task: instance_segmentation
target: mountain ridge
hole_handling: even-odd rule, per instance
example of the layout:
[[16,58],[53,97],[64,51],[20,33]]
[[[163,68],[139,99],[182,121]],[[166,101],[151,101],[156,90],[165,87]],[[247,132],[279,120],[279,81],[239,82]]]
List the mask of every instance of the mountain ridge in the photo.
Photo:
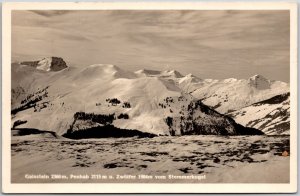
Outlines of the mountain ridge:
[[[95,127],[112,126],[120,131],[125,130],[138,130],[145,133],[160,135],[208,134],[225,135],[238,135],[247,133],[247,129],[250,134],[263,134],[259,130],[247,128],[237,124],[232,119],[217,112],[206,106],[192,96],[181,91],[174,81],[170,80],[165,80],[166,77],[175,77],[179,75],[174,71],[163,72],[163,77],[138,77],[133,72],[129,72],[113,65],[96,64],[75,69],[65,69],[60,72],[48,74],[43,77],[39,77],[41,73],[33,72],[32,79],[34,79],[35,83],[28,81],[29,87],[24,84],[24,80],[19,81],[20,87],[25,89],[25,92],[32,92],[19,102],[20,104],[12,108],[13,122],[19,121],[26,122],[15,128],[32,128],[40,130],[54,131],[57,135],[62,135],[67,132],[70,134]],[[89,119],[79,119],[75,121],[75,126],[71,126],[74,121],[74,115],[79,112],[86,114],[94,114],[89,116],[92,118],[96,115],[100,119],[113,114],[115,118],[109,124],[103,123]],[[41,119],[47,119],[47,121],[41,121]],[[78,129],[74,127],[82,127]]]
[[268,135],[272,135],[285,134],[289,135],[290,131],[290,106],[289,108],[290,100],[290,92],[278,95],[277,95],[269,99],[258,102],[246,107],[228,114],[230,116],[233,118],[239,123],[245,126],[253,127],[261,130]]
[[[174,70],[160,71],[143,69],[135,72],[126,71],[115,65],[103,64],[96,64],[74,68],[69,67],[58,72],[46,72],[42,73],[17,67],[22,65],[13,66],[12,78],[19,78],[14,83],[12,90],[12,107],[15,118],[13,121],[19,120],[28,122],[20,126],[24,128],[32,126],[37,129],[57,131],[61,135],[68,129],[76,112],[85,112],[105,115],[116,114],[116,119],[112,125],[118,128],[123,129],[139,130],[153,134],[160,134],[165,135],[174,133],[178,135],[182,134],[182,126],[198,127],[199,130],[206,134],[204,126],[199,124],[193,125],[193,121],[198,121],[211,118],[208,122],[215,124],[218,117],[208,117],[203,114],[198,114],[192,113],[188,109],[189,104],[202,100],[198,110],[206,105],[226,119],[224,113],[233,113],[230,110],[238,111],[257,102],[265,100],[273,96],[284,92],[288,92],[288,84],[276,81],[271,81],[266,79],[262,76],[256,75],[248,79],[240,80],[231,78],[223,80],[219,80],[201,79],[191,74],[185,76]],[[269,81],[270,88],[258,89],[248,84],[250,79],[253,81]],[[120,100],[122,104],[126,102],[130,103],[131,108],[123,108],[119,106],[113,106],[105,100],[113,98]],[[58,122],[53,124],[49,123],[41,124],[36,122],[40,117],[50,115],[49,122]],[[24,116],[29,115],[33,116],[33,120],[31,121],[22,116],[24,107],[26,110]],[[172,124],[173,128],[165,121],[169,117],[176,120]],[[237,128],[232,122],[226,125],[236,127],[234,128],[226,129],[227,134]],[[165,103],[166,98],[171,99],[176,100],[177,105],[172,103]],[[117,116],[122,115],[128,115],[129,119],[118,119]],[[54,111],[63,118],[58,120],[53,114]],[[211,133],[215,130],[221,130],[215,127],[211,129]],[[241,104],[236,108],[232,108],[232,105]],[[25,73],[25,77],[17,77]],[[25,102],[28,97],[31,102]],[[249,100],[244,102],[244,96]],[[258,94],[263,96],[254,97]],[[185,131],[190,129],[185,127]],[[47,86],[47,89],[41,93]],[[231,116],[235,119],[236,116]]]

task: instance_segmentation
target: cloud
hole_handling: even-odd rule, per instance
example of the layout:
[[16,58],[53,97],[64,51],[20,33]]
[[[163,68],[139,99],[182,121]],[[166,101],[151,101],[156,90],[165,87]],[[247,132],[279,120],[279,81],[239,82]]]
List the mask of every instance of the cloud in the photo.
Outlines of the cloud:
[[73,64],[84,65],[99,63],[106,63],[115,64],[126,69],[135,70],[143,68],[154,69],[163,69],[166,64],[172,69],[177,69],[185,74],[190,72],[204,78],[227,78],[231,77],[246,78],[252,75],[256,72],[272,79],[289,80],[289,11],[266,11],[262,10],[228,11],[192,11],[166,10],[162,11],[154,10],[132,11],[134,10],[80,11],[36,11],[14,11],[12,15],[12,33],[13,37],[12,53],[19,58],[31,56],[54,55],[69,59]]

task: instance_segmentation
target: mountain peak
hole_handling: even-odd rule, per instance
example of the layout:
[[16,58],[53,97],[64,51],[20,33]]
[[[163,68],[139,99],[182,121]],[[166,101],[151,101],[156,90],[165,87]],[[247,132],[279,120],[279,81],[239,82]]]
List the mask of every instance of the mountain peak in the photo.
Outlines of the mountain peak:
[[183,76],[181,73],[175,70],[165,70],[167,71],[163,71],[162,74],[164,76],[173,76],[177,78],[182,78]]
[[20,64],[26,65],[34,67],[39,70],[46,71],[59,71],[64,69],[68,67],[65,61],[60,57],[45,57],[45,58],[35,61],[29,61],[21,62]]
[[259,74],[256,74],[254,75],[248,79],[257,80],[267,80],[265,77]]
[[135,74],[129,71],[124,70],[117,66],[112,64],[93,64],[83,68],[80,74],[81,76],[83,75],[87,77],[97,77],[95,78],[104,77],[123,78],[134,78],[136,77]]
[[192,82],[196,83],[201,81],[201,79],[197,77],[190,73],[188,74],[182,78],[180,82],[186,81],[191,82]]
[[266,79],[264,76],[257,74],[253,76],[248,79],[248,83],[249,85],[254,87],[258,89],[269,89],[270,87],[270,80]]

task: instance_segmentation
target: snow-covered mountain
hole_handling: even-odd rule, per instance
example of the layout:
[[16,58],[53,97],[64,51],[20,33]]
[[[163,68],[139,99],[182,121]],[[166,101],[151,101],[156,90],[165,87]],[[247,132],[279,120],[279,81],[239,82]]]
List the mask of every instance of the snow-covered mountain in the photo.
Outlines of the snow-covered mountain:
[[277,95],[289,92],[289,84],[283,82],[277,81],[271,81],[266,79],[261,76],[256,75],[246,80],[227,79],[219,81],[214,81],[194,90],[191,94],[195,97],[202,99],[204,103],[212,107],[216,110],[222,113],[226,113],[234,111],[257,102],[265,100]]
[[265,100],[277,95],[289,92],[289,84],[284,82],[278,81],[272,81],[267,79],[260,75],[255,75],[247,79],[243,79],[239,80],[234,78],[225,79],[223,80],[205,79],[201,79],[197,77],[190,74],[183,76],[179,73],[176,77],[171,75],[166,78],[165,74],[162,74],[167,72],[153,71],[149,71],[141,70],[136,72],[140,77],[145,76],[158,77],[169,81],[173,81],[183,92],[191,94],[194,98],[200,99],[207,105],[211,107],[217,111],[224,114],[237,110],[250,105],[257,102]]
[[[139,77],[158,77],[164,80],[171,81],[184,92],[189,94],[198,99],[202,100],[202,102],[217,111],[223,114],[228,114],[234,118],[239,123],[245,126],[257,128],[268,134],[289,134],[290,127],[289,126],[289,106],[289,100],[285,100],[284,105],[265,104],[257,105],[259,102],[264,103],[268,103],[269,98],[271,100],[275,97],[284,95],[289,93],[289,84],[281,81],[271,81],[260,75],[255,75],[247,79],[240,79],[231,78],[222,80],[206,79],[201,79],[190,74],[183,76],[179,73],[176,77],[171,75],[168,77],[164,77],[166,72],[145,70],[136,71]],[[265,114],[261,111],[270,112],[272,111],[276,114]],[[275,113],[274,108],[280,110]],[[278,122],[281,118],[284,122]],[[278,112],[284,110],[286,112]],[[262,124],[258,124],[259,121]]]
[[[237,123],[231,118],[215,111],[191,95],[182,91],[178,82],[172,79],[186,80],[178,71],[167,71],[159,72],[146,70],[133,73],[122,69],[116,66],[99,64],[75,68],[69,67],[58,72],[41,72],[31,67],[17,64],[13,66],[12,76],[15,80],[12,86],[12,123],[15,124],[14,128],[32,128],[40,130],[52,131],[59,135],[63,135],[76,138],[97,133],[96,136],[110,136],[107,131],[115,135],[131,136],[144,134],[163,135],[207,134],[228,135],[253,134],[263,134],[259,130],[245,127]],[[193,75],[188,77],[193,79]]]
[[30,61],[22,62],[19,64],[28,65],[34,67],[39,70],[46,71],[59,71],[63,69],[67,68],[66,62],[61,58],[59,57],[47,57],[37,61]]
[[174,80],[174,79],[178,78],[182,78],[183,76],[182,74],[175,70],[171,70],[161,71],[154,70],[142,69],[143,70],[139,70],[135,72],[136,75],[141,77],[145,76],[143,77],[158,77],[170,79]]
[[229,114],[228,115],[232,116],[237,122],[245,126],[257,128],[258,129],[269,135],[286,134],[290,134],[290,93],[286,93],[284,94],[278,95],[271,98],[251,105]]

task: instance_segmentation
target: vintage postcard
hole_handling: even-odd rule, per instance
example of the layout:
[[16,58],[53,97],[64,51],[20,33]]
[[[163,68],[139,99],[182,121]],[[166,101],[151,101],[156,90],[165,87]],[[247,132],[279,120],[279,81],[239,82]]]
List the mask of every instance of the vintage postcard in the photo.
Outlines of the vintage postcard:
[[3,3],[3,13],[2,116],[3,192],[8,193],[240,193],[267,192],[280,193],[297,192],[297,4],[289,3],[115,3]]

